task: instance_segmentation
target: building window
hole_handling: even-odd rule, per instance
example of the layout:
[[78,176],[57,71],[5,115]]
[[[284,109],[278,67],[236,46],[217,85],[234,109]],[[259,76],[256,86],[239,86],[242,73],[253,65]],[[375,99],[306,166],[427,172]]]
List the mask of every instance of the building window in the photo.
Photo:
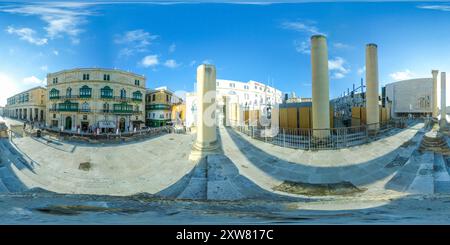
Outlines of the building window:
[[52,79],[53,84],[57,84],[58,82],[58,78],[57,77]]
[[92,90],[92,89],[85,85],[81,87],[80,90],[80,97],[83,98],[91,98]]
[[89,74],[83,74],[83,80],[91,80],[89,78]]
[[59,99],[59,90],[58,90],[54,88],[50,91],[49,95],[50,99]]
[[139,91],[134,91],[132,97],[133,95],[133,100],[138,101],[142,101],[142,93]]
[[156,116],[155,113],[152,113],[152,117],[153,119],[157,117]]
[[166,95],[166,102],[169,102],[170,100],[170,99],[169,95]]
[[83,115],[83,120],[88,120],[88,119],[87,115]]
[[72,90],[69,86],[69,88],[67,88],[66,92],[66,96],[70,98],[72,95]]
[[112,98],[113,96],[113,91],[109,86],[105,86],[105,87],[101,89],[101,98]]
[[114,104],[113,106],[113,110],[117,112],[132,112],[133,108],[133,105],[129,105],[126,103],[123,103],[119,104]]
[[140,86],[140,80],[135,80],[135,84],[136,86]]
[[154,94],[152,94],[152,101],[155,101],[156,99],[156,95]]
[[104,103],[103,106],[103,112],[107,113],[108,111],[109,113],[109,104],[108,103]]
[[53,118],[56,118],[56,114],[53,114]]
[[123,88],[120,92],[120,97],[121,99],[125,99],[126,97],[126,90],[124,89]]
[[108,74],[104,74],[103,80],[106,81],[110,81],[110,75]]
[[69,101],[65,101],[64,103],[59,103],[58,105],[58,109],[61,111],[78,111],[78,103],[73,103]]
[[85,101],[82,105],[82,111],[85,112],[89,112],[90,111],[89,104],[86,102]]

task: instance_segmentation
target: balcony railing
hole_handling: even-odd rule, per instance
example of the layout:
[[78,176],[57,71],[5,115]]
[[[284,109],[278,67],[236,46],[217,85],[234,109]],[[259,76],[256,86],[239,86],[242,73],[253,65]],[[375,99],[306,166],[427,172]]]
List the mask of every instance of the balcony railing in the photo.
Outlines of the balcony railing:
[[86,113],[90,113],[109,114],[143,114],[143,111],[141,110],[106,110],[100,109],[102,110],[86,109],[81,109],[61,108],[55,108],[57,109],[52,108],[48,110],[50,111],[48,112],[71,112]]

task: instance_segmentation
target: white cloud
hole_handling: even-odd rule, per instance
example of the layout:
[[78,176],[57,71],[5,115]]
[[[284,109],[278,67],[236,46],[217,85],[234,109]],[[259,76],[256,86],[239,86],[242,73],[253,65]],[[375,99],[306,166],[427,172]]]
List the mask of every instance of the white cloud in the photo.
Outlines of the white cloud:
[[196,60],[192,60],[190,63],[190,67],[194,67],[196,63]]
[[303,41],[295,40],[294,43],[295,50],[300,53],[305,54],[310,54],[310,43],[307,41]]
[[171,44],[169,47],[169,53],[171,53],[175,52],[176,48],[176,45],[175,44]]
[[424,5],[422,6],[417,6],[417,8],[423,9],[436,10],[450,12],[450,5]]
[[407,69],[403,71],[398,71],[390,74],[389,76],[395,81],[399,81],[404,80],[411,79],[415,77],[415,74],[408,69]]
[[333,47],[339,49],[347,49],[351,48],[351,46],[343,43],[337,42],[335,43],[333,43]]
[[306,23],[297,21],[298,22],[296,22],[287,21],[282,23],[282,28],[296,31],[306,33],[311,35],[322,34],[318,29],[317,27],[311,24]]
[[211,64],[214,62],[210,59],[206,59],[202,61],[202,64]]
[[357,74],[360,75],[362,75],[364,72],[365,74],[366,68],[364,65],[363,67],[362,67],[357,70]]
[[58,56],[59,55],[59,51],[55,50],[52,51],[55,56]]
[[119,53],[119,55],[129,56],[134,54],[138,52],[143,52],[148,51],[148,46],[151,45],[152,41],[159,37],[156,35],[152,35],[148,32],[141,29],[127,31],[120,35],[116,35],[114,42],[117,44],[126,45]]
[[336,79],[340,79],[344,78],[346,74],[350,72],[350,69],[345,67],[346,62],[343,58],[339,57],[335,57],[337,58],[328,61],[329,70],[333,72],[332,74],[332,78]]
[[44,65],[39,68],[44,71],[48,71],[48,66],[46,65]]
[[7,26],[9,27],[6,30],[6,32],[10,34],[14,34],[20,37],[21,40],[24,40],[32,44],[38,45],[39,46],[44,45],[48,43],[48,39],[46,38],[39,38],[35,37],[35,33],[36,33],[33,29],[29,28],[15,28],[11,26]]
[[165,66],[171,68],[175,68],[179,66],[181,64],[178,64],[175,60],[171,59],[167,60],[164,64]]
[[4,106],[6,103],[7,99],[20,91],[20,88],[18,87],[16,82],[14,82],[12,78],[6,74],[1,72],[0,73],[0,82],[1,86],[0,93],[0,105]]
[[158,55],[148,55],[143,58],[141,62],[141,65],[145,67],[152,67],[158,65],[159,63]]
[[26,85],[40,86],[44,86],[46,82],[46,79],[42,80],[34,76],[29,76],[31,77],[27,77],[23,79],[23,83]]
[[86,16],[94,15],[93,13],[84,9],[87,4],[53,3],[40,3],[42,4],[25,5],[21,5],[10,8],[5,8],[0,10],[1,11],[14,14],[19,14],[27,16],[37,16],[46,23],[45,29],[47,33],[47,37],[51,39],[62,37],[66,34],[74,44],[79,43],[78,35],[84,30],[80,28],[80,25],[86,23]]

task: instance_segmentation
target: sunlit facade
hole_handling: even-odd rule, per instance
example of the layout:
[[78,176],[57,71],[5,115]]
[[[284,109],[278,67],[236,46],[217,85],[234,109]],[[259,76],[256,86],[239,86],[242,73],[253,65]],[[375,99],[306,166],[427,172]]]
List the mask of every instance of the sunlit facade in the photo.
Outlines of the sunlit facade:
[[145,84],[146,78],[143,76],[119,70],[111,69],[84,68],[80,69],[65,70],[58,72],[48,74],[47,79],[47,117],[46,122],[47,126],[69,131],[96,132],[126,132],[138,129],[144,126],[145,118]]

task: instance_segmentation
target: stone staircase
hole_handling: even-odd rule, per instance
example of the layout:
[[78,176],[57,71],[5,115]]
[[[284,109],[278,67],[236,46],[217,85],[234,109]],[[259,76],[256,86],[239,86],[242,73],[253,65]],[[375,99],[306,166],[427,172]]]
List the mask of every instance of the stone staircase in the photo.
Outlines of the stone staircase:
[[418,148],[411,156],[403,167],[399,169],[385,186],[388,189],[415,194],[450,194],[450,169],[448,159],[450,151],[446,138],[438,132],[428,132],[423,138]]
[[440,133],[435,131],[431,131],[427,133],[426,133],[423,138],[418,150],[421,152],[431,151],[434,152],[446,155],[450,155],[450,149],[448,146],[447,141],[444,136]]

